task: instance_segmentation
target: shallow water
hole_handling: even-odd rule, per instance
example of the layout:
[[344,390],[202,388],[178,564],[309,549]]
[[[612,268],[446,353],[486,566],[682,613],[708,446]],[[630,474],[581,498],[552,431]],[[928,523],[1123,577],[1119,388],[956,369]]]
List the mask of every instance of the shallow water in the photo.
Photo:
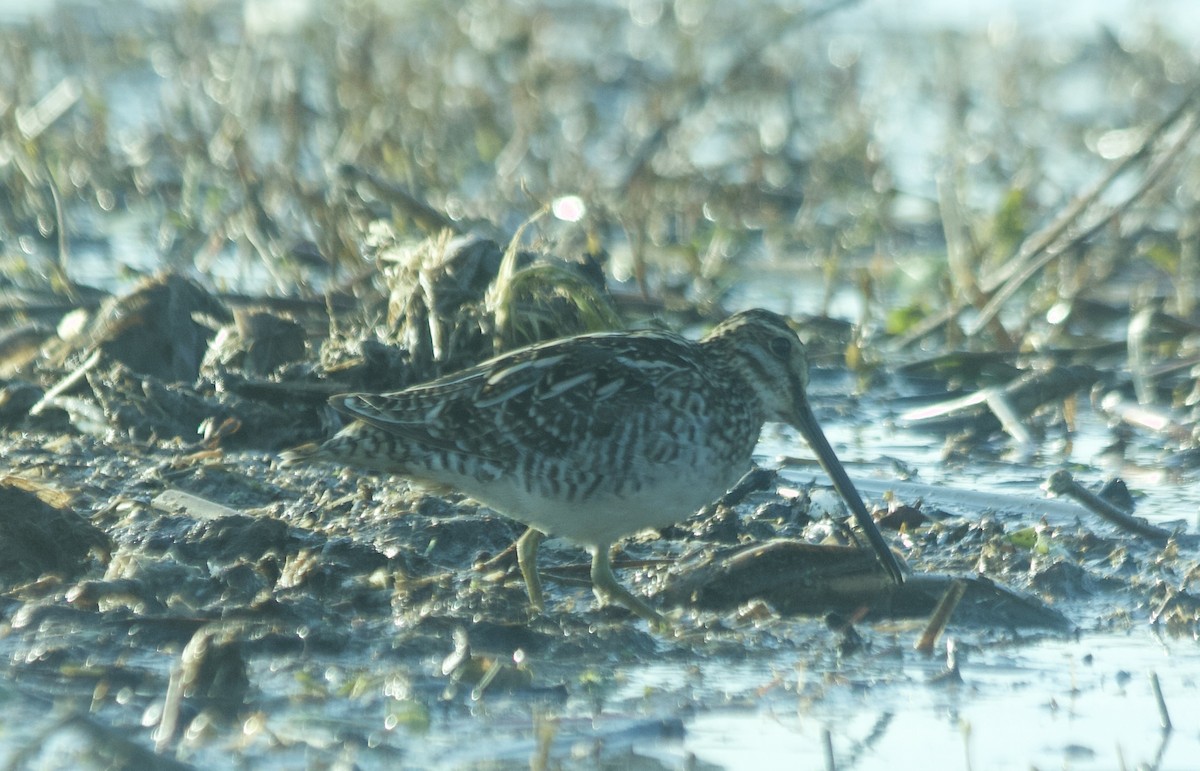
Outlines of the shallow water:
[[[824,764],[823,731],[830,731],[837,768],[886,769],[901,767],[996,769],[1019,768],[1192,768],[1200,754],[1200,648],[1193,639],[1164,636],[1148,626],[1145,608],[1130,608],[1129,625],[1111,629],[1097,614],[1115,609],[1080,604],[1067,612],[1080,631],[1076,637],[985,642],[952,627],[946,635],[978,641],[981,647],[960,654],[961,684],[932,683],[945,662],[923,660],[910,649],[920,630],[914,625],[896,635],[900,660],[886,655],[864,667],[857,661],[848,681],[823,677],[819,699],[802,698],[803,685],[769,689],[764,697],[755,694],[782,670],[793,669],[788,679],[804,681],[805,661],[792,655],[760,665],[732,668],[713,664],[714,677],[749,702],[734,710],[717,707],[690,720],[683,749],[699,759],[732,769],[790,762],[811,769]],[[1105,429],[1094,417],[1084,421],[1070,458],[1031,463],[989,463],[984,467],[946,469],[923,438],[889,431],[878,422],[826,425],[832,443],[854,477],[887,489],[888,470],[876,460],[883,453],[919,470],[922,483],[1026,498],[1034,509],[1047,497],[1039,488],[1047,471],[1064,462],[1085,463],[1105,445]],[[1193,533],[1199,496],[1194,479],[1148,479],[1134,486],[1142,498],[1137,513],[1152,521],[1187,521]],[[794,437],[767,432],[759,450],[766,454],[798,455]],[[1163,733],[1149,675],[1157,672],[1175,731]],[[1009,529],[1038,523],[1039,515],[997,514]],[[949,505],[931,495],[928,502],[969,517],[983,513]],[[807,468],[789,475],[800,483],[822,475]],[[1093,528],[1104,529],[1080,509],[1077,514]],[[872,632],[874,640],[886,639],[887,624]]]
[[[838,768],[883,769],[902,767],[991,769],[1032,768],[1107,769],[1121,767],[1192,768],[1200,753],[1200,739],[1195,728],[1199,695],[1194,677],[1174,673],[1197,671],[1200,655],[1193,641],[1173,642],[1154,638],[1145,627],[1121,633],[1085,634],[1078,641],[1044,640],[971,655],[963,665],[963,682],[957,685],[929,684],[934,667],[904,663],[900,683],[890,671],[887,681],[864,688],[853,682],[827,686],[818,703],[789,694],[757,699],[751,707],[700,714],[689,725],[684,747],[702,760],[731,768],[747,768],[789,761],[804,769],[822,767],[822,730],[829,730]],[[1157,671],[1175,729],[1170,735],[1163,733],[1148,673]],[[769,672],[759,672],[760,682],[770,682]],[[754,677],[746,672],[742,684]]]

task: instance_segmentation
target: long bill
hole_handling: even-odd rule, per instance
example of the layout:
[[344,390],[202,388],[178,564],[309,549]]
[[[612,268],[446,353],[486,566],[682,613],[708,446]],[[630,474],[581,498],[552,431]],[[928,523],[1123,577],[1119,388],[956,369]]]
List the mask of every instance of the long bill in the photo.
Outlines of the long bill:
[[850,509],[883,567],[895,583],[902,583],[904,579],[904,569],[896,555],[892,552],[854,485],[827,440],[805,398],[796,399],[794,407],[796,425],[814,452],[821,466],[832,480],[834,487]]

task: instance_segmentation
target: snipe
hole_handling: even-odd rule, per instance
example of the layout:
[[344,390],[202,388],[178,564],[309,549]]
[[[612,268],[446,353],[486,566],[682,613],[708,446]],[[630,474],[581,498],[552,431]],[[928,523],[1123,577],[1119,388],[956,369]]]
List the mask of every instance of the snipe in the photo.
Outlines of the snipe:
[[591,576],[596,592],[655,622],[659,614],[619,585],[610,569],[610,546],[635,531],[672,525],[720,496],[751,468],[751,455],[765,421],[779,420],[799,428],[853,514],[886,572],[899,583],[904,573],[816,422],[806,395],[807,361],[804,346],[782,316],[760,309],[732,315],[698,342],[661,332],[587,334],[522,348],[435,381],[385,395],[351,394],[334,397],[331,404],[356,420],[320,446],[288,456],[368,467],[457,490],[531,528],[518,542],[518,561],[534,607],[544,602],[536,567],[537,549],[543,533],[564,537],[587,548],[592,553]]

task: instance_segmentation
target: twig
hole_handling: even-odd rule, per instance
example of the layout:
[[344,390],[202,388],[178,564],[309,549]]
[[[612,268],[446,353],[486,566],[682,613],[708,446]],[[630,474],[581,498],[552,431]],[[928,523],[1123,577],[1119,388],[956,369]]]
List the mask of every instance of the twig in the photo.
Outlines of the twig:
[[43,166],[55,211],[58,253],[56,268],[64,292],[69,299],[74,302],[79,298],[69,274],[70,253],[65,211],[61,194],[52,170],[47,162],[43,159]]
[[1073,223],[1121,176],[1138,161],[1148,155],[1155,142],[1177,121],[1183,116],[1200,94],[1200,87],[1187,95],[1175,108],[1147,133],[1139,147],[1112,167],[1106,175],[1094,184],[1092,188],[1075,200],[1048,225],[1024,240],[1015,258],[981,281],[983,292],[992,293],[1026,270],[1032,260],[1044,252],[1067,231],[1068,227]]
[[[1015,257],[979,282],[980,296],[991,298],[980,308],[979,313],[967,333],[974,337],[990,325],[1004,303],[1045,266],[1074,246],[1085,241],[1129,207],[1151,185],[1144,184],[1121,204],[1097,222],[1075,235],[1068,235],[1068,229],[1075,224],[1114,182],[1150,153],[1155,143],[1192,108],[1200,94],[1199,87],[1188,94],[1179,104],[1148,132],[1140,146],[1116,164],[1085,193],[1070,203],[1050,224],[1026,238]],[[895,347],[904,349],[942,326],[953,322],[964,309],[955,303],[924,320],[896,342]],[[1158,174],[1165,170],[1165,161],[1173,161],[1195,132],[1194,124],[1145,176],[1152,186]]]
[[346,163],[339,168],[339,173],[349,179],[366,181],[380,194],[405,211],[417,224],[428,232],[436,232],[440,230],[447,229],[457,234],[463,234],[466,230],[465,226],[421,200],[404,188],[364,169],[355,165]]
[[931,615],[926,627],[914,647],[919,652],[926,655],[932,654],[936,641],[945,629],[954,611],[966,592],[967,586],[966,582],[960,579],[952,581]]
[[1149,677],[1152,689],[1156,702],[1159,714],[1160,726],[1164,733],[1170,733],[1173,727],[1167,708],[1157,673],[1151,670]]
[[1192,428],[1182,423],[1166,410],[1130,402],[1118,391],[1112,391],[1099,400],[1099,407],[1101,412],[1134,427],[1151,431],[1186,447],[1194,441],[1195,435]]
[[[1001,272],[1013,274],[996,288],[990,300],[980,311],[972,326],[968,328],[968,334],[974,336],[990,324],[1005,303],[1025,284],[1053,260],[1088,240],[1122,214],[1152,188],[1200,130],[1200,123],[1193,112],[1187,115],[1187,124],[1178,137],[1157,159],[1146,172],[1137,188],[1123,200],[1094,222],[1075,233],[1065,233],[1068,225],[1078,219],[1074,205],[1066,213],[1074,215],[1060,227],[1058,221],[1050,230],[1056,240],[1060,236],[1066,240],[1049,241],[1049,233],[1043,236],[1035,236],[1034,248],[1028,249],[1028,255],[1015,260]],[[1102,181],[1102,185],[1080,201],[1091,204],[1122,168],[1122,163]],[[1188,106],[1195,99],[1197,92],[1193,92],[1184,102]],[[1157,138],[1157,134],[1152,134],[1143,147]],[[1129,158],[1141,157],[1140,150]]]
[[15,113],[16,125],[24,140],[30,142],[34,141],[78,102],[83,93],[81,82],[77,77],[66,77],[57,84],[32,108],[16,108]]
[[36,417],[55,402],[57,398],[84,380],[88,372],[99,364],[101,357],[101,351],[96,348],[82,364],[48,390],[39,401],[29,410],[29,415]]
[[1046,488],[1053,494],[1070,497],[1100,517],[1124,530],[1143,537],[1159,545],[1165,544],[1176,534],[1132,516],[1085,488],[1073,479],[1072,475],[1067,470],[1058,470],[1051,475],[1046,484]]
[[836,771],[836,764],[833,751],[832,738],[831,733],[828,728],[822,728],[822,743],[824,758],[824,768],[828,771]]
[[[962,211],[959,194],[952,173],[945,172],[937,176],[938,199],[947,251],[947,257],[950,268],[950,278],[957,292],[952,294],[951,310],[956,317],[966,305],[979,309],[985,307],[991,296],[980,289],[970,236]],[[994,319],[988,327],[1002,349],[1011,349],[1017,347],[999,320]],[[950,328],[947,335],[947,339],[954,330]]]

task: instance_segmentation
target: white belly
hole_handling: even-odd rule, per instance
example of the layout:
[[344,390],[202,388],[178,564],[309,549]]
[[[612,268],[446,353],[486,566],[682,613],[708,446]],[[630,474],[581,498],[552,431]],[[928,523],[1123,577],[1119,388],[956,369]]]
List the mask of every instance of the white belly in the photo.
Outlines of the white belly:
[[740,478],[741,471],[726,479],[706,464],[673,469],[668,473],[656,477],[659,481],[623,495],[611,492],[617,485],[600,484],[595,493],[582,501],[570,501],[532,494],[513,478],[501,478],[476,487],[468,480],[456,480],[452,483],[457,489],[502,514],[551,535],[562,537],[585,546],[606,546],[640,530],[661,528],[681,521],[720,496]]

